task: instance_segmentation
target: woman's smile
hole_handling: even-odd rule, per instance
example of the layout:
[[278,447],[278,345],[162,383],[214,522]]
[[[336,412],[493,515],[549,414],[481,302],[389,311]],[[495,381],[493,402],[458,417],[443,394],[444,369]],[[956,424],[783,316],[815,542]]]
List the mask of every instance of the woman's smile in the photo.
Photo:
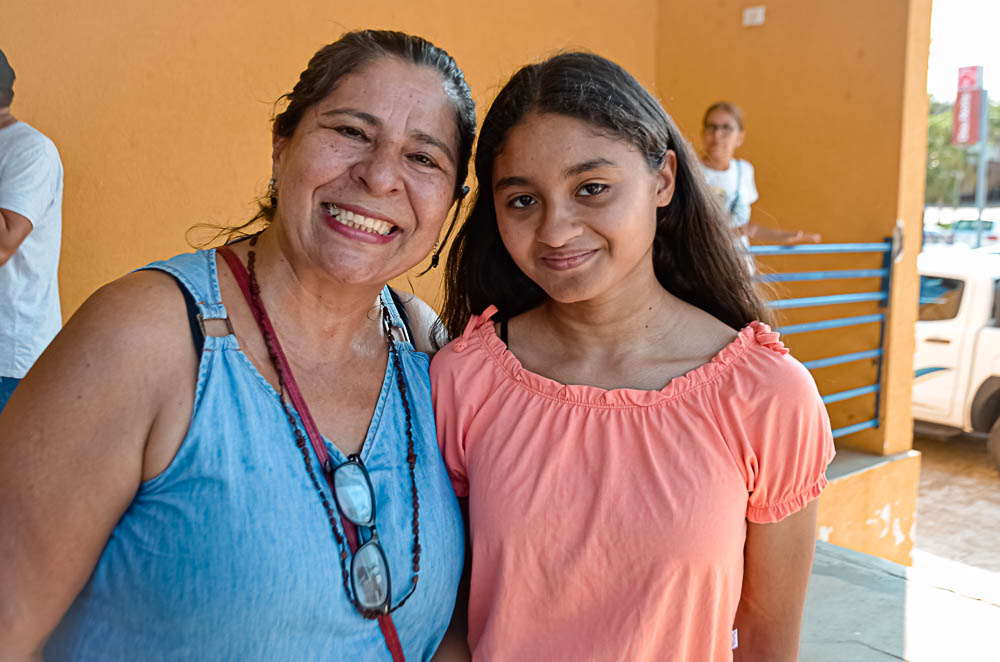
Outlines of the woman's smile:
[[343,76],[334,89],[306,112],[290,137],[275,137],[273,173],[278,191],[275,224],[288,237],[291,250],[299,252],[304,262],[319,268],[326,277],[339,282],[380,286],[390,276],[413,267],[431,250],[454,199],[458,139],[450,100],[441,93],[441,76],[436,70],[385,57]]
[[371,243],[387,243],[393,240],[398,234],[399,228],[388,220],[368,210],[330,203],[325,203],[322,207],[328,219],[328,223],[332,229],[348,237]]

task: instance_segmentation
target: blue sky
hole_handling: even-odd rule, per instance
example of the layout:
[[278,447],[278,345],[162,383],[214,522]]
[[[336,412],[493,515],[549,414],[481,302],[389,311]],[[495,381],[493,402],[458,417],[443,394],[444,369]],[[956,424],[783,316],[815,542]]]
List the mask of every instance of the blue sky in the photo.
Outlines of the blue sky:
[[994,102],[1000,101],[1000,26],[1000,0],[934,0],[932,9],[930,54],[927,87],[929,93],[940,101],[954,101],[957,88],[957,71],[959,67],[979,65],[984,66],[984,85]]

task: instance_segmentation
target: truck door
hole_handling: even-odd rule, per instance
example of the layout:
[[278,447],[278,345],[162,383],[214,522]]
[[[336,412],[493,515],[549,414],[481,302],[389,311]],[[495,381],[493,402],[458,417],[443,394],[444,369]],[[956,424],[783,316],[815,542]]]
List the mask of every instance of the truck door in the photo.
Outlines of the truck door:
[[964,380],[960,380],[960,362],[965,336],[963,302],[967,298],[965,281],[955,278],[927,275],[921,275],[920,280],[919,316],[915,331],[916,343],[914,360],[915,378],[913,392],[914,415],[935,422],[950,425],[961,425],[961,420],[952,420],[956,396],[960,399],[963,394],[956,392]]

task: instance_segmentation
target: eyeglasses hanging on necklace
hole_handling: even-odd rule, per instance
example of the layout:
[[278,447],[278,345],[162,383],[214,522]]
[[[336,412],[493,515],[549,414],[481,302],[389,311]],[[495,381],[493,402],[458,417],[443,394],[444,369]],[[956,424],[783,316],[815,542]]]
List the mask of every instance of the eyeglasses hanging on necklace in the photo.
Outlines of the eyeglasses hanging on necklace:
[[[278,375],[280,400],[296,439],[296,444],[302,454],[306,470],[323,507],[338,547],[345,593],[364,618],[379,619],[401,607],[414,592],[419,579],[420,559],[419,524],[419,503],[415,474],[416,455],[412,429],[412,418],[407,397],[405,380],[388,310],[382,305],[382,325],[406,419],[407,454],[413,507],[412,530],[412,563],[413,581],[410,589],[395,607],[391,607],[390,576],[387,559],[374,527],[375,507],[374,491],[366,469],[358,456],[353,456],[335,468],[302,396],[260,297],[260,291],[255,272],[255,250],[248,251],[246,268],[229,248],[223,247],[217,251],[229,265],[254,315],[265,341],[270,359]],[[298,413],[340,512],[345,535],[353,542],[355,535],[348,535],[347,522],[367,530],[368,538],[355,549],[350,571],[346,566],[349,545],[338,529],[335,516],[314,472],[304,436],[292,412],[293,407]],[[338,489],[335,476],[340,468],[346,468],[340,479],[343,487]],[[254,247],[259,234],[250,238],[250,246]],[[291,407],[285,397],[286,393],[291,401]],[[370,514],[370,522],[364,516]]]
[[350,573],[355,603],[360,612],[370,611],[389,613],[400,607],[415,589],[415,582],[396,607],[391,608],[391,584],[387,558],[381,545],[375,525],[376,511],[374,490],[368,473],[359,455],[350,455],[347,461],[333,468],[332,473],[335,500],[342,515],[353,524],[359,528],[359,532],[367,532],[367,538],[358,537],[363,541],[354,553],[350,567]]

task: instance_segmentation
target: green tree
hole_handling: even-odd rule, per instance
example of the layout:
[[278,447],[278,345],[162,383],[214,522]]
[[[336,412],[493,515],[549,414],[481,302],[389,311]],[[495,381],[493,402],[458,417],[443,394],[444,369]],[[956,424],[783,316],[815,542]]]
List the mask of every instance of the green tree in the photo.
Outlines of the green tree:
[[[930,110],[928,124],[928,137],[925,199],[926,203],[945,204],[957,204],[963,182],[972,182],[975,178],[975,153],[968,148],[956,146],[951,143],[953,112],[953,103],[937,101],[932,98],[930,102]],[[1000,103],[991,103],[989,111],[989,143],[993,146],[1000,144]]]
[[940,205],[952,200],[965,173],[967,166],[966,149],[951,144],[952,124],[952,105],[931,100],[928,122],[928,137],[925,191],[925,202]]

